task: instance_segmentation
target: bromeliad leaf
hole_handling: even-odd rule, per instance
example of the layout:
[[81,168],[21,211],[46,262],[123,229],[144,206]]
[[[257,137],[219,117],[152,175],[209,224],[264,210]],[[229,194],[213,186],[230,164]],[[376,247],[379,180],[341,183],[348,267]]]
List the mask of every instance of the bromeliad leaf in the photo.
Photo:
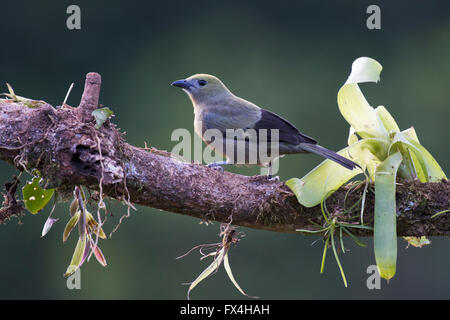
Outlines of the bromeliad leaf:
[[384,106],[378,106],[375,110],[377,115],[379,117],[388,133],[395,132],[400,132],[400,130],[395,120],[387,110]]
[[[368,171],[369,175],[366,180],[366,184],[361,201],[361,224],[363,220],[363,211],[368,181],[375,181],[375,226],[374,231],[375,255],[379,273],[383,278],[389,279],[393,277],[396,271],[397,248],[396,227],[396,205],[395,200],[396,176],[409,180],[413,180],[417,178],[422,182],[433,182],[446,179],[446,175],[433,157],[420,143],[413,127],[400,132],[400,128],[392,116],[383,105],[375,109],[371,107],[360,90],[358,84],[364,82],[378,82],[382,67],[378,62],[371,58],[363,57],[355,60],[349,77],[338,93],[338,104],[341,113],[350,125],[349,135],[347,141],[349,146],[337,153],[352,160]],[[356,169],[351,171],[329,160],[325,160],[318,166],[301,179],[293,178],[287,181],[286,185],[294,192],[300,204],[307,207],[312,207],[320,203],[343,184],[361,172]],[[329,226],[318,231],[296,230],[310,233],[323,232],[326,238],[321,267],[322,273],[329,241],[331,236],[331,244],[345,283],[345,276],[339,262],[333,236],[334,227],[340,226],[339,233],[343,250],[342,231],[346,232],[350,236],[360,245],[364,246],[347,228],[369,228],[366,226],[341,223],[330,223],[329,218],[323,215]],[[413,237],[409,241],[413,245],[428,241]]]
[[402,160],[401,152],[396,152],[380,164],[375,175],[375,210],[374,233],[374,246],[376,263],[380,276],[388,280],[394,276],[396,271],[397,247],[396,218],[396,200],[395,195],[396,185],[396,178],[397,170]]
[[[401,147],[399,147],[399,150],[405,149],[407,150],[406,154],[403,150],[402,155],[404,160],[400,166],[398,174],[407,179],[409,178],[404,176],[402,173],[402,167],[405,167],[410,170],[413,170],[413,179],[417,177],[421,182],[427,182],[427,177],[417,157],[413,151],[405,145],[400,143]],[[417,135],[413,127],[409,127],[411,128],[405,130],[401,132],[404,136],[409,138],[418,143],[420,143],[418,139]],[[403,163],[407,161],[407,165]],[[405,157],[407,160],[405,161]]]
[[45,207],[52,197],[54,193],[54,189],[50,189],[46,190],[40,187],[39,183],[41,179],[40,177],[36,177],[32,179],[34,180],[28,182],[22,189],[23,198],[25,203],[26,208],[33,214],[37,213]]
[[[391,146],[401,143],[411,151],[414,156],[412,159],[414,161],[414,165],[418,174],[419,179],[423,182],[437,182],[443,179],[447,179],[445,174],[437,162],[433,157],[422,145],[418,143],[415,137],[415,131],[413,135],[410,130],[411,137],[409,137],[402,132],[396,133]],[[422,181],[423,178],[426,181]]]
[[[295,178],[286,181],[286,185],[294,192],[300,204],[307,207],[312,207],[319,204],[325,196],[338,189],[343,184],[358,174],[362,173],[360,169],[349,170],[332,161],[327,159],[301,179]],[[380,163],[387,156],[388,142],[383,139],[375,138],[368,138],[359,141],[339,151],[338,154],[351,159],[363,167],[367,167],[369,174],[373,175],[376,165]]]
[[98,129],[102,126],[104,122],[114,114],[108,107],[105,107],[94,110],[92,113],[96,121],[96,123],[95,128]]
[[374,109],[370,106],[359,88],[358,83],[367,82],[378,82],[382,67],[376,60],[366,57],[362,57],[357,59],[353,62],[351,74],[345,83],[338,92],[338,103],[340,111],[343,116],[347,121],[362,138],[378,137],[388,139],[388,133],[379,117]]

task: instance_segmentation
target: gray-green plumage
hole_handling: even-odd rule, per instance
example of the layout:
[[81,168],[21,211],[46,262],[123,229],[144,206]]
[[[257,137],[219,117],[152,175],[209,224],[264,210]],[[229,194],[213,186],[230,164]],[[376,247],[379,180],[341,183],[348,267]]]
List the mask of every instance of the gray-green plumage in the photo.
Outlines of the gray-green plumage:
[[[278,129],[279,155],[310,152],[332,160],[351,170],[359,166],[354,162],[339,155],[332,151],[318,145],[314,139],[303,134],[289,122],[272,112],[261,108],[250,102],[236,96],[215,76],[204,74],[197,74],[183,80],[175,81],[172,85],[182,88],[188,95],[192,102],[195,114],[194,125],[195,132],[209,145],[214,146],[210,140],[205,136],[205,132],[210,129],[220,130],[224,138],[228,129],[242,129],[246,132],[253,128],[258,133],[262,129],[267,129],[268,141],[271,142],[270,129]],[[229,162],[236,163],[236,158],[230,157],[231,152],[225,148],[225,138],[223,142],[223,152]],[[270,163],[262,163],[258,157],[258,165],[270,165]],[[246,152],[251,148],[246,144]],[[270,149],[270,143],[267,143],[268,149]],[[232,154],[236,155],[236,148]],[[244,162],[248,163],[247,156]]]

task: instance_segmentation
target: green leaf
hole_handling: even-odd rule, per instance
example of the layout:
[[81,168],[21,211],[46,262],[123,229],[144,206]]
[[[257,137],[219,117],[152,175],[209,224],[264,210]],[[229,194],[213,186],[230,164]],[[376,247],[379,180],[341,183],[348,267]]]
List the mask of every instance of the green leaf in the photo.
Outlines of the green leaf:
[[103,239],[106,239],[106,236],[102,228],[99,228],[99,224],[98,223],[92,215],[91,213],[86,210],[86,216],[87,224],[90,230],[95,234],[97,234],[98,231],[98,236]]
[[355,60],[352,65],[352,70],[350,75],[346,82],[341,88],[338,93],[338,104],[341,114],[354,129],[359,136],[363,138],[377,137],[382,138],[388,138],[388,133],[379,117],[374,109],[370,106],[359,88],[358,83],[367,82],[378,82],[382,67],[376,60],[366,57],[362,57]]
[[40,187],[39,183],[41,179],[40,177],[35,177],[30,183],[30,181],[22,188],[22,192],[25,205],[28,210],[33,214],[37,213],[45,207],[52,197],[54,193],[54,189],[50,189],[46,190]]
[[[420,170],[422,174],[420,178],[417,172],[415,165],[414,160],[412,156],[413,154],[408,146],[402,143],[397,143],[393,138],[393,142],[389,149],[389,153],[391,154],[396,152],[400,152],[402,156],[403,160],[400,165],[398,169],[397,175],[400,177],[409,181],[413,181],[417,178],[425,182],[425,175],[423,174],[423,170]],[[419,162],[417,162],[418,168],[422,168]]]
[[[413,167],[415,175],[421,182],[427,182],[427,177],[421,164],[415,153],[410,150],[410,148],[404,146],[403,148],[406,148],[408,151],[408,155],[407,153],[406,157],[408,160],[408,167]],[[402,134],[409,138],[418,143],[420,143],[418,139],[417,135],[413,127],[410,128],[403,131],[402,130]],[[399,169],[401,169],[403,165],[401,165]]]
[[378,106],[375,110],[377,115],[379,117],[388,133],[395,132],[400,132],[400,130],[395,120],[391,115],[386,109],[384,106]]
[[363,229],[368,230],[372,230],[374,229],[369,226],[357,224],[353,224],[339,223],[339,226],[350,228]]
[[313,234],[320,233],[322,233],[328,230],[330,228],[328,227],[325,228],[317,230],[313,230],[301,229],[296,229],[297,232],[301,232]]
[[330,237],[329,235],[326,239],[325,243],[322,257],[320,273],[323,273],[324,271],[326,255],[328,247]]
[[344,271],[339,259],[336,248],[334,240],[334,228],[331,228],[330,236],[331,238],[332,249],[341,274],[345,287],[347,287],[347,282]]
[[79,220],[81,215],[81,211],[79,210],[77,210],[73,216],[69,219],[68,223],[67,223],[63,233],[63,242],[65,242],[69,236],[74,227],[76,226]]
[[343,253],[345,254],[346,250],[344,244],[342,233],[342,229],[344,228],[339,228],[339,235],[341,248]]
[[83,236],[79,237],[77,244],[75,249],[69,266],[66,271],[64,275],[65,277],[69,276],[75,272],[79,267],[83,259],[84,254],[86,249],[86,245],[87,237],[85,233]]
[[367,246],[358,239],[360,238],[358,238],[346,228],[341,225],[341,229],[342,229],[354,240],[356,244],[362,247],[366,247]]
[[92,113],[96,121],[96,123],[95,128],[98,129],[102,126],[104,122],[114,114],[108,107],[105,107],[94,110]]
[[[312,207],[321,203],[322,199],[333,191],[337,190],[343,184],[358,174],[362,173],[360,169],[349,170],[334,162],[327,159],[320,164],[301,179],[295,178],[286,181],[286,185],[294,192],[300,204],[306,207]],[[368,138],[359,141],[339,151],[338,154],[351,159],[363,167],[367,167],[369,173],[374,172],[376,165],[380,163],[386,157],[389,144],[384,139],[374,138]]]
[[438,182],[443,179],[448,179],[440,166],[430,153],[421,145],[412,139],[407,137],[409,143],[415,147],[412,150],[414,155],[417,158],[418,162],[422,164],[422,169],[426,175],[427,182]]
[[380,276],[388,280],[394,276],[396,271],[397,247],[396,218],[396,201],[395,197],[396,183],[396,178],[397,170],[402,160],[401,154],[398,152],[390,156],[378,166],[375,176],[375,211],[374,234],[374,247],[376,263]]
[[449,210],[444,210],[437,213],[430,217],[432,218],[432,219],[445,213],[446,213],[450,212],[450,208]]
[[420,143],[416,133],[414,127],[411,127],[407,129],[402,131],[402,134],[406,135],[409,138],[418,143]]
[[78,199],[74,198],[71,203],[69,208],[69,212],[71,216],[73,216],[79,208]]
[[[445,174],[437,162],[429,152],[413,138],[409,137],[402,132],[396,134],[393,140],[392,145],[393,146],[400,143],[407,147],[414,155],[417,162],[413,164],[417,172],[417,167],[421,167],[423,178],[421,179],[426,179],[426,182],[437,182],[443,179],[447,179]],[[411,159],[406,161],[412,161]]]

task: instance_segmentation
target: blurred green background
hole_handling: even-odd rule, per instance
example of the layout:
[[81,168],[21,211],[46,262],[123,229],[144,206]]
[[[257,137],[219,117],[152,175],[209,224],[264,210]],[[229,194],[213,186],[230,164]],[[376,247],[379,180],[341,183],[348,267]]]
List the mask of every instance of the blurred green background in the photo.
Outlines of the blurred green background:
[[[339,1],[255,1],[251,2],[185,1],[75,1],[81,8],[81,30],[70,31],[66,27],[68,1],[2,1],[0,68],[1,92],[6,91],[5,81],[11,83],[17,94],[61,105],[70,83],[76,83],[67,104],[78,105],[87,71],[99,72],[103,79],[101,102],[115,111],[114,121],[123,130],[129,143],[144,147],[144,141],[160,149],[171,150],[176,143],[169,139],[175,128],[187,128],[192,132],[193,112],[190,102],[183,92],[168,85],[173,81],[199,72],[218,75],[234,93],[283,116],[328,148],[336,150],[346,146],[348,126],[340,114],[336,102],[337,91],[348,77],[353,59],[362,56],[374,57],[384,66],[380,84],[362,84],[363,91],[372,106],[385,105],[403,129],[414,126],[422,143],[434,156],[448,175],[450,171],[449,129],[450,107],[449,81],[450,67],[450,2],[446,1]],[[60,204],[53,216],[61,219],[44,239],[39,237],[50,208],[35,216],[28,213],[17,223],[17,218],[0,227],[0,298],[125,299],[185,299],[187,288],[180,283],[192,281],[208,263],[195,254],[181,260],[174,259],[195,245],[218,241],[219,223],[206,226],[193,218],[142,207],[124,222],[112,238],[100,243],[108,262],[106,269],[93,261],[82,266],[81,290],[68,290],[63,276],[77,242],[74,235],[62,244],[62,232],[68,217],[68,204]],[[350,288],[344,288],[334,257],[329,253],[324,274],[318,274],[323,245],[313,237],[282,234],[239,228],[247,235],[230,254],[230,262],[236,279],[247,293],[267,299],[365,299],[450,298],[449,241],[445,238],[431,238],[432,246],[405,249],[406,243],[399,238],[398,272],[388,285],[383,281],[381,290],[367,290],[367,266],[374,264],[372,239],[363,239],[368,248],[360,248],[347,239],[346,244],[352,251],[341,257]],[[222,270],[200,285],[190,294],[193,299],[243,299]],[[279,176],[282,180],[302,176],[322,160],[312,155],[292,155],[281,160]],[[381,30],[370,31],[366,27],[366,7],[375,3],[381,7]],[[109,234],[127,208],[117,203],[109,203],[115,216],[108,219],[105,229]],[[7,181],[16,171],[5,163],[0,163],[0,181]],[[234,172],[249,175],[258,174],[257,168],[232,168]]]

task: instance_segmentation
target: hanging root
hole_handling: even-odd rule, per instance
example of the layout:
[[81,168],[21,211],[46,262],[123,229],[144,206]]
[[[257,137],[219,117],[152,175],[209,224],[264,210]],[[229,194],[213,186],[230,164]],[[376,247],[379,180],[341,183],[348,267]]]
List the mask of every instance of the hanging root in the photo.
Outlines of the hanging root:
[[126,172],[124,169],[124,176],[123,181],[124,187],[127,197],[127,199],[125,199],[122,195],[122,200],[127,206],[127,213],[123,215],[122,216],[119,221],[119,222],[116,226],[112,231],[109,236],[111,238],[113,233],[119,228],[123,220],[129,217],[130,215],[130,210],[131,208],[136,211],[138,211],[137,210],[131,202],[130,199],[130,195],[129,191],[127,187],[126,178]]
[[99,183],[99,199],[97,203],[97,216],[98,224],[94,246],[92,249],[88,258],[89,262],[92,255],[96,249],[98,244],[99,232],[102,229],[103,223],[100,210],[102,209],[106,211],[106,206],[103,200],[103,186],[104,172],[103,155],[102,157],[101,142],[96,132],[95,135],[97,141],[97,145],[99,153],[99,159],[101,167],[101,175]]
[[5,185],[6,194],[3,194],[4,200],[0,209],[0,225],[12,217],[19,217],[24,214],[22,212],[24,209],[22,203],[17,201],[15,197],[15,194],[17,190],[18,185],[20,182],[19,178],[20,174],[19,177],[13,176],[13,182],[6,182]]

